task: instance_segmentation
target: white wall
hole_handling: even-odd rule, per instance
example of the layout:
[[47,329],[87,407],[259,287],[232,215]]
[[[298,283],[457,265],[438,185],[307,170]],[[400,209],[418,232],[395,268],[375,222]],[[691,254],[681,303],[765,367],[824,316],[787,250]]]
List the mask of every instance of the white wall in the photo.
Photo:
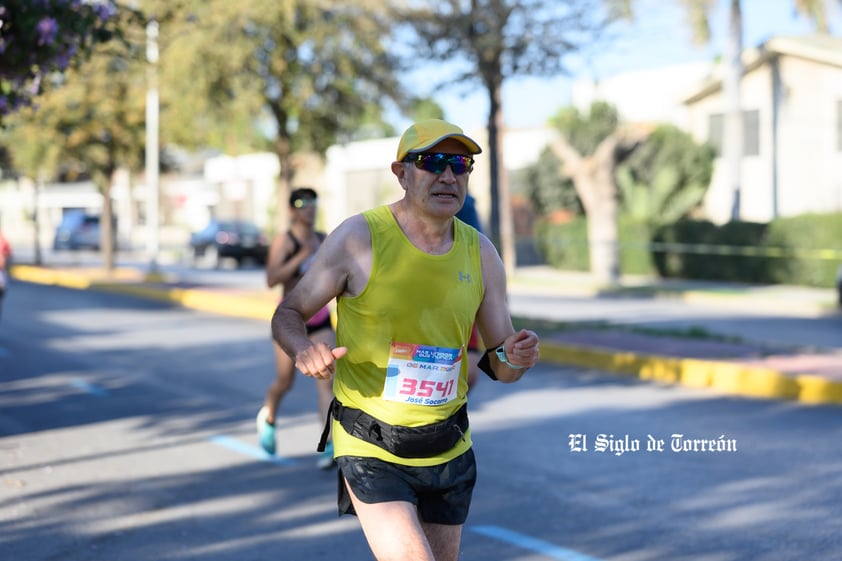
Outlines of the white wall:
[[[760,114],[760,155],[744,156],[741,168],[742,220],[766,222],[778,216],[793,216],[811,212],[824,213],[842,210],[842,155],[837,148],[836,129],[836,102],[842,98],[842,68],[788,56],[781,56],[779,66],[781,97],[775,109],[773,94],[774,81],[771,66],[767,63],[745,75],[740,86],[743,110],[758,110]],[[721,223],[730,219],[733,186],[725,183],[723,159],[717,158],[712,182],[705,200],[705,212],[713,221]],[[724,112],[723,93],[719,90],[691,104],[688,110],[688,128],[698,141],[708,140],[709,115]],[[774,113],[777,108],[777,138],[773,135]],[[775,204],[777,181],[777,208]]]

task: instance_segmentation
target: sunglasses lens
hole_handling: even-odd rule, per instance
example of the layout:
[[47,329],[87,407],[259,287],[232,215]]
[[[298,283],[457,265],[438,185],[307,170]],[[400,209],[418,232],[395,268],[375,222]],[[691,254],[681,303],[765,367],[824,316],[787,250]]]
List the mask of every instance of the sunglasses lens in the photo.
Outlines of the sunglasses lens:
[[447,165],[447,157],[443,154],[429,154],[425,155],[421,155],[419,159],[421,169],[437,174],[437,175],[443,173]]
[[448,161],[455,175],[461,175],[467,172],[470,165],[470,160],[467,156],[454,155],[450,156]]
[[317,204],[317,199],[297,199],[294,203],[295,208],[299,209],[306,207],[315,207]]
[[448,165],[449,165],[455,175],[462,175],[472,170],[473,160],[469,156],[438,153],[423,154],[414,155],[416,167],[438,175],[444,172]]

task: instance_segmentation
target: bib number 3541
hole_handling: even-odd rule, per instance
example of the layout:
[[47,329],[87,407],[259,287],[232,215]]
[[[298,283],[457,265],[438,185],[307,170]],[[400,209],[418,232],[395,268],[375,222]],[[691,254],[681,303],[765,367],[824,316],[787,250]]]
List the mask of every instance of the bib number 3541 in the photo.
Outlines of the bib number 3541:
[[461,349],[455,349],[395,342],[391,344],[387,375],[382,398],[387,400],[431,406],[446,403],[456,398],[462,355]]

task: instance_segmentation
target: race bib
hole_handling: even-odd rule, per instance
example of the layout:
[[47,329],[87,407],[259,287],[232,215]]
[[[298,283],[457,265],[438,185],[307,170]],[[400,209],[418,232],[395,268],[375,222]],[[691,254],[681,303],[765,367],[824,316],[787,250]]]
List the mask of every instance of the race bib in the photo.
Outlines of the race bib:
[[382,398],[393,401],[431,406],[444,404],[456,398],[463,350],[440,347],[393,342],[390,346],[390,352],[386,378]]

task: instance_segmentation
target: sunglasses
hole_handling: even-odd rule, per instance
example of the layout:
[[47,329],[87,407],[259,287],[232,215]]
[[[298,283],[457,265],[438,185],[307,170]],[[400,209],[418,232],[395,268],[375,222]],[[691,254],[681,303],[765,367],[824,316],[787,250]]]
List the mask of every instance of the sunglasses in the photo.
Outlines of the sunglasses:
[[298,199],[294,201],[293,206],[298,209],[309,207],[315,207],[318,203],[318,199]]
[[403,161],[414,163],[417,168],[438,175],[444,172],[448,165],[449,165],[455,175],[461,175],[471,172],[473,168],[474,161],[470,156],[453,154],[437,153],[421,153],[407,155]]

